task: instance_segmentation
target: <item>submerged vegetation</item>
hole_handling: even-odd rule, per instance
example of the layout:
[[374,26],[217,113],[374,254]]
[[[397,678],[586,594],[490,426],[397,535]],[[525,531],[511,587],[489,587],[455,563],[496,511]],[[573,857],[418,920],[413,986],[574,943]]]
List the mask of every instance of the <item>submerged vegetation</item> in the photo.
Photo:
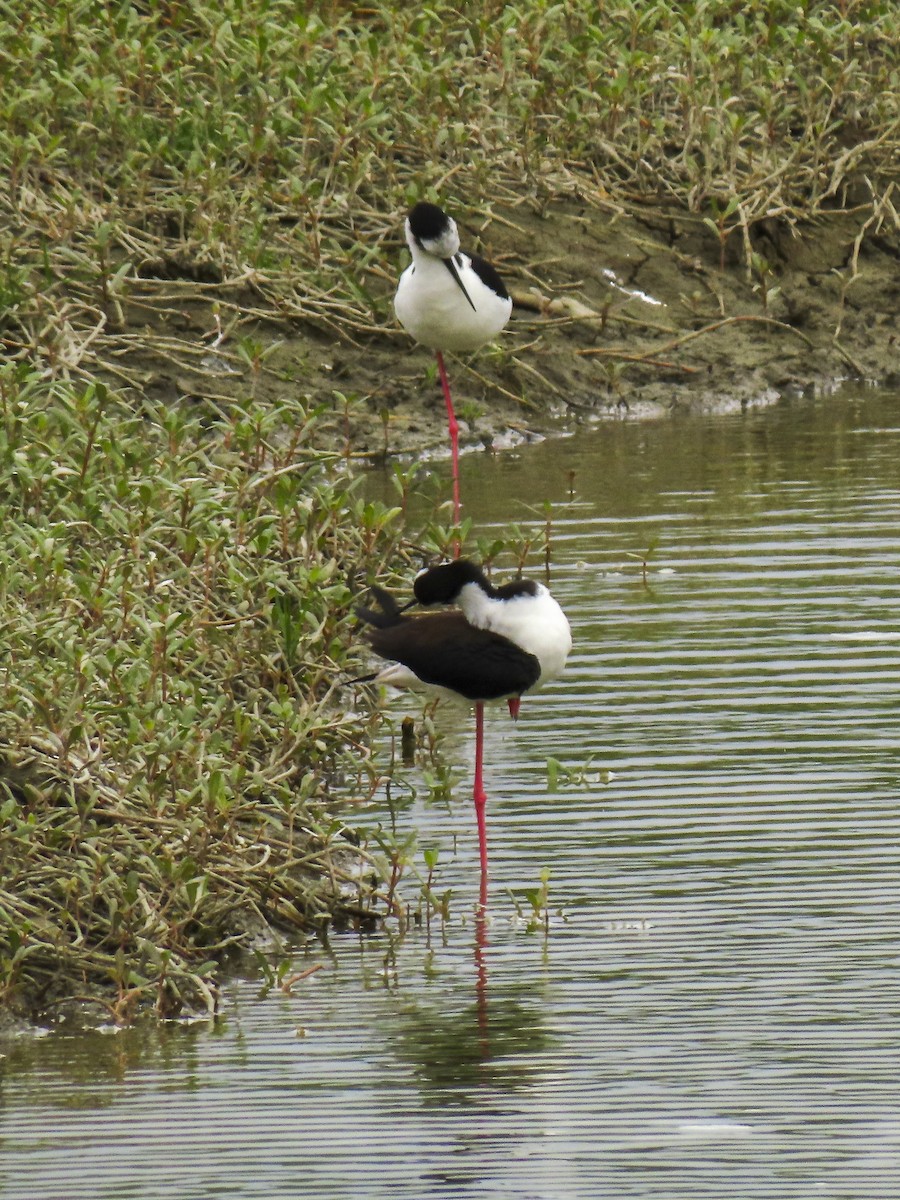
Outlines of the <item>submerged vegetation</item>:
[[[26,9],[0,0],[0,154],[8,170],[0,201],[0,500],[4,532],[0,557],[0,1001],[33,1008],[106,986],[117,1019],[148,998],[164,1014],[211,1001],[213,962],[240,933],[273,923],[313,927],[339,913],[368,912],[375,883],[347,873],[349,834],[331,812],[333,799],[365,791],[369,719],[335,700],[346,657],[353,588],[394,561],[401,515],[359,501],[339,457],[343,395],[309,395],[303,370],[269,374],[266,395],[256,392],[272,344],[245,335],[248,322],[278,336],[295,327],[330,345],[392,337],[388,311],[399,214],[413,198],[430,193],[480,217],[568,197],[612,214],[639,209],[697,226],[723,254],[732,240],[753,260],[749,232],[761,220],[792,225],[834,208],[856,212],[860,244],[896,217],[900,11],[895,3],[628,3],[350,4],[252,0],[69,1]],[[251,369],[244,393],[188,401],[182,369],[224,378],[239,365]],[[322,440],[322,408],[338,417]],[[182,321],[182,337],[159,328]]]

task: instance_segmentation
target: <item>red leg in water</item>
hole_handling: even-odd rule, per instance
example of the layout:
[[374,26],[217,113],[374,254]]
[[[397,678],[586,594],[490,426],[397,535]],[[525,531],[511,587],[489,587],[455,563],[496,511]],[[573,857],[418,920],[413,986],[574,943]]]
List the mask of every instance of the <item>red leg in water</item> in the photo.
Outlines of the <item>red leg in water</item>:
[[[458,424],[453,405],[447,376],[441,351],[437,350],[436,356],[446,407],[451,444],[452,462],[453,516],[454,524],[458,525],[460,520],[459,465],[458,434]],[[457,544],[457,556],[460,549]]]
[[476,755],[473,797],[478,828],[481,872],[481,889],[480,893],[482,906],[486,905],[488,869],[486,829],[486,796],[483,784],[484,716],[484,704],[478,701],[475,707],[476,731]]
[[482,876],[480,905],[475,913],[475,942],[474,953],[476,972],[476,998],[481,1054],[486,1060],[490,1054],[486,955],[487,947],[486,910],[487,894],[486,877]]

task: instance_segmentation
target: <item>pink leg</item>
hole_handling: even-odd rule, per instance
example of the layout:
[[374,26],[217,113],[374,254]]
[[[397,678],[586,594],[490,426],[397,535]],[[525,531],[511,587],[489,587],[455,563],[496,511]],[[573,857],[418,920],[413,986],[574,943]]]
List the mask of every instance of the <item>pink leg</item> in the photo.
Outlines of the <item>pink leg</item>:
[[482,875],[481,902],[475,914],[475,943],[474,952],[476,971],[476,999],[481,1053],[483,1058],[487,1058],[490,1052],[488,1007],[486,952],[487,948],[486,921],[486,878]]
[[[438,350],[436,356],[447,412],[449,433],[451,442],[452,464],[453,512],[454,524],[458,525],[460,520],[459,463],[458,434],[458,424],[452,402],[448,379],[445,368],[442,353]],[[459,552],[458,544],[456,549],[457,557]]]
[[480,893],[482,906],[486,905],[488,869],[486,827],[486,796],[483,784],[484,715],[484,704],[480,702],[475,705],[476,727],[476,757],[473,796],[478,827],[481,871],[481,889]]

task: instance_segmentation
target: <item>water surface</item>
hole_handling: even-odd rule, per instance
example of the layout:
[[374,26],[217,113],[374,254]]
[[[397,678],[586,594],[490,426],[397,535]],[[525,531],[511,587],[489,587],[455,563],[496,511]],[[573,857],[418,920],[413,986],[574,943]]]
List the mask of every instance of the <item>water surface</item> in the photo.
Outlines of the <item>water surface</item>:
[[[440,711],[437,759],[394,772],[396,838],[418,830],[417,868],[427,847],[440,851],[435,890],[452,889],[451,921],[312,947],[294,965],[326,964],[286,996],[245,980],[228,986],[223,1022],[18,1042],[5,1061],[0,1108],[0,1196],[14,1200],[311,1196],[423,1198],[725,1197],[895,1197],[900,1195],[900,991],[898,987],[900,706],[900,395],[866,390],[725,418],[611,425],[499,456],[462,459],[462,497],[484,534],[511,521],[539,523],[524,506],[553,502],[553,588],[572,621],[576,646],[565,678],[524,704],[516,727],[499,708],[489,715],[486,776],[492,877],[489,926],[476,927],[477,839],[468,791],[472,725],[465,711]],[[528,891],[537,888],[549,868],[549,929],[530,927]],[[455,769],[453,801],[434,800],[426,783],[438,763]],[[402,697],[388,708],[394,720],[421,707]],[[391,825],[382,801],[360,819]],[[562,764],[556,788],[548,790],[548,757]]]

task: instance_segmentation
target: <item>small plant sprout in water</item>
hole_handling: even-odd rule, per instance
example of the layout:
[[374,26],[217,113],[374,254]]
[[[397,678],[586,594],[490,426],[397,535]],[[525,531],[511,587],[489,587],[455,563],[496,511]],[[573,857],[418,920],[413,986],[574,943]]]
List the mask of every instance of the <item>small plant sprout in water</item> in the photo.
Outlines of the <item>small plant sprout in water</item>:
[[426,552],[430,551],[442,559],[449,559],[457,556],[457,550],[462,550],[466,543],[472,528],[472,518],[465,518],[457,525],[451,524],[446,527],[435,522],[430,522],[423,533],[421,545]]
[[342,422],[344,437],[344,456],[348,463],[352,456],[353,452],[350,413],[351,408],[356,401],[356,397],[351,397],[340,391],[333,391],[333,398],[336,405],[342,409]]
[[648,542],[645,550],[636,552],[630,551],[625,552],[627,557],[637,560],[641,564],[642,582],[645,589],[649,590],[648,575],[648,563],[651,558],[659,546],[659,535],[654,535]]
[[411,491],[420,471],[420,465],[417,461],[406,465],[394,462],[391,468],[391,485],[398,495],[399,507],[401,513],[405,519]]
[[555,757],[548,757],[546,761],[547,792],[556,792],[568,788],[585,790],[598,786],[608,786],[615,777],[614,772],[605,768],[592,771],[593,757],[588,758],[585,763],[577,767],[568,767]]
[[541,869],[539,886],[525,891],[526,898],[531,906],[533,915],[528,927],[530,931],[538,929],[543,924],[545,936],[549,933],[549,890],[550,868],[546,867]]
[[[543,929],[545,940],[549,934],[550,915],[549,904],[549,883],[551,872],[549,867],[543,867],[540,873],[538,886],[525,889],[524,898],[531,911],[526,910],[516,895],[509,889],[508,894],[515,907],[517,923],[524,923],[528,934]],[[558,910],[557,915],[563,916],[562,912]]]
[[439,860],[439,848],[429,848],[422,853],[427,873],[426,877],[422,884],[421,894],[425,907],[425,916],[426,926],[430,928],[432,914],[439,916],[444,921],[448,920],[450,915],[450,903],[452,896],[452,889],[448,889],[441,894],[436,893],[434,889],[434,878]]
[[513,555],[515,562],[515,569],[518,574],[522,573],[525,569],[532,550],[539,540],[541,534],[536,531],[527,532],[517,525],[510,525],[507,532],[507,540],[509,552]]
[[456,780],[453,766],[445,762],[440,762],[433,759],[434,770],[426,769],[422,772],[423,780],[428,789],[428,797],[430,802],[448,807],[453,798],[453,790]]
[[281,989],[292,968],[292,959],[288,957],[275,959],[270,951],[266,952],[253,946],[251,950],[257,968],[261,977],[260,998],[266,998],[271,990],[276,988]]
[[487,539],[482,537],[477,539],[474,548],[474,556],[483,566],[487,571],[493,563],[507,548],[508,544],[506,539],[500,538]]
[[525,532],[518,526],[510,526],[509,537],[515,544],[513,551],[518,560],[520,572],[522,570],[530,552],[542,548],[544,564],[545,585],[550,586],[551,580],[552,541],[554,512],[552,501],[545,499],[540,506],[528,506],[528,510],[542,519],[542,525],[529,532]]
[[414,829],[404,836],[398,836],[382,828],[372,831],[372,839],[384,856],[384,863],[377,864],[381,869],[381,873],[387,882],[386,903],[393,914],[404,924],[406,912],[397,895],[397,887],[406,869],[412,865],[418,835]]
[[[513,523],[506,528],[504,541],[497,544],[489,558],[494,558],[502,550],[506,550],[514,558],[517,572],[522,573],[526,568],[529,559],[533,552],[542,554],[544,565],[545,584],[549,586],[551,582],[551,566],[553,546],[553,523],[554,513],[553,504],[548,498],[539,505],[526,507],[541,520],[541,524],[529,529]],[[487,555],[481,561],[486,561]]]
[[553,507],[550,499],[544,499],[543,508],[545,518],[544,531],[544,550],[545,582],[548,587],[550,585],[551,577],[552,537]]
[[252,951],[258,970],[263,978],[258,998],[264,999],[276,988],[285,995],[292,996],[295,985],[324,968],[325,964],[321,962],[312,964],[299,970],[293,970],[293,960],[289,957],[271,961],[272,955],[254,947]]

